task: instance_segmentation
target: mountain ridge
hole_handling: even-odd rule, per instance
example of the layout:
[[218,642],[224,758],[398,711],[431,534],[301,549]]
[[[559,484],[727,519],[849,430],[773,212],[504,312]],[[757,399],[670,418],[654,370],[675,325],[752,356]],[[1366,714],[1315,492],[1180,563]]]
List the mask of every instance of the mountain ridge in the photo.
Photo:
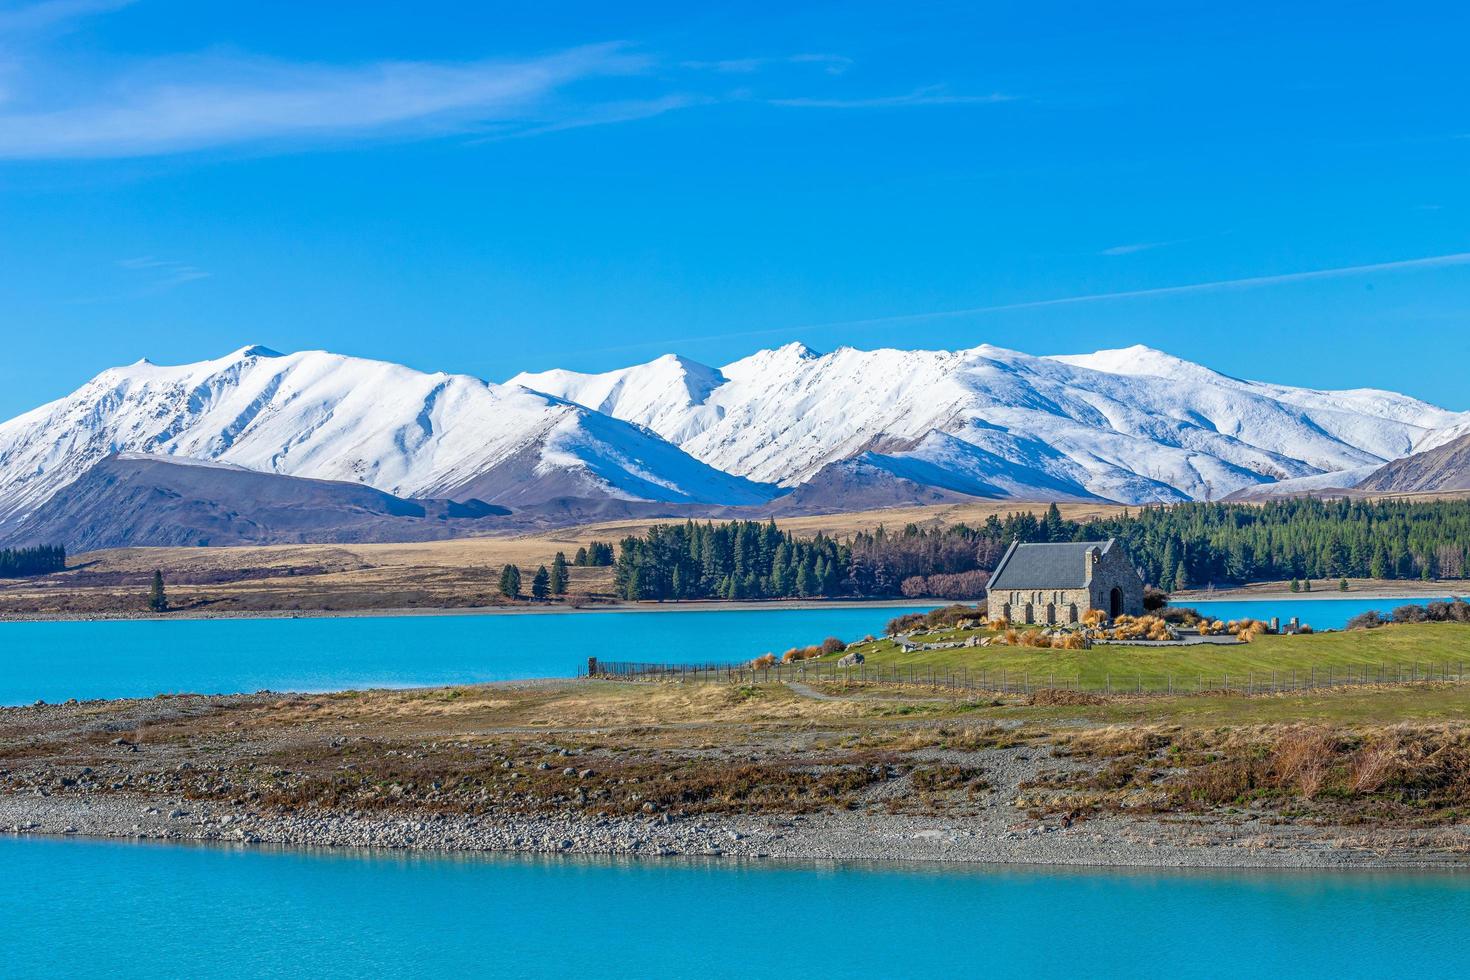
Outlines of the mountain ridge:
[[1377,388],[1333,392],[1239,379],[1142,345],[1084,354],[1037,356],[988,345],[955,351],[841,348],[824,354],[796,342],[713,367],[676,354],[594,375],[563,370],[519,374],[503,384],[322,351],[281,353],[256,344],[195,364],[162,367],[145,360],[101,372],[72,393],[0,424],[0,528],[13,527],[103,461],[120,453],[231,467],[243,472],[365,485],[398,498],[473,499],[554,520],[587,513],[795,513],[976,498],[1153,503],[1246,496],[1273,486],[1313,488],[1359,479],[1386,464],[1470,431],[1470,416]]
[[[1137,503],[1219,498],[1254,485],[1364,468],[1409,454],[1443,428],[1470,418],[1397,393],[1368,389],[1332,392],[1237,379],[1141,345],[1083,355],[1036,356],[987,345],[960,351],[839,350],[819,355],[803,345],[789,345],[707,370],[726,379],[701,399],[674,407],[645,394],[656,382],[656,361],[598,374],[558,371],[516,375],[511,382],[644,425],[715,468],[789,488],[803,484],[826,466],[871,450],[877,439],[921,444],[935,432],[955,438],[996,460],[1019,496],[1038,491],[1046,500],[1059,484],[1073,488],[1073,494]],[[908,456],[925,458],[926,449],[913,449]]]

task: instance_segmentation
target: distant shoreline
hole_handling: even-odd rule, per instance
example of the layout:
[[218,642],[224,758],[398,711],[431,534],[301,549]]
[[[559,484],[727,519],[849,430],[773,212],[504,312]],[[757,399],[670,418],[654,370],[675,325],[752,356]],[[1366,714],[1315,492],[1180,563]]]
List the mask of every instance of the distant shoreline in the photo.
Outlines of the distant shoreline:
[[[394,607],[347,609],[290,609],[238,610],[181,609],[161,616],[142,611],[81,613],[51,612],[0,612],[0,622],[79,622],[265,619],[382,618],[572,614],[583,613],[638,613],[800,611],[932,607],[982,600],[950,600],[930,597],[907,599],[855,599],[833,598],[750,600],[591,601],[581,604],[559,603],[458,607]],[[1437,581],[1426,583],[1380,583],[1356,585],[1345,593],[1332,588],[1293,593],[1276,584],[1176,593],[1169,605],[1186,607],[1203,602],[1253,602],[1356,600],[1390,603],[1429,599],[1445,599],[1460,594],[1470,594],[1470,582],[1456,583]]]
[[249,610],[231,611],[185,610],[158,615],[141,612],[109,614],[21,613],[0,614],[0,624],[11,622],[104,622],[260,619],[404,618],[411,617],[523,615],[595,613],[644,613],[837,610],[842,609],[901,609],[944,605],[954,600],[930,599],[872,600],[805,599],[799,600],[736,601],[704,600],[626,603],[614,602],[580,605],[563,604],[468,607],[414,607],[346,610]]
[[1332,587],[1292,593],[1283,587],[1255,588],[1249,586],[1217,590],[1212,592],[1192,591],[1173,594],[1170,599],[1170,606],[1188,606],[1195,603],[1213,601],[1253,602],[1308,601],[1326,600],[1403,601],[1426,599],[1443,599],[1457,595],[1470,595],[1470,581],[1455,583],[1435,581],[1423,583],[1371,586],[1356,586],[1345,592]]

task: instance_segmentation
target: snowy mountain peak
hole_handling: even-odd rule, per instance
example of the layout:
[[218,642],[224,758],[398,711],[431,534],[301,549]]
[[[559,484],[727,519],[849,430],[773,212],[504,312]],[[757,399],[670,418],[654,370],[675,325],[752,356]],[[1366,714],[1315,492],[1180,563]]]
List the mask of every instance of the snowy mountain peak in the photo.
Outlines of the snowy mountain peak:
[[1143,344],[1138,344],[1123,348],[1099,350],[1090,354],[1068,355],[1052,355],[1049,359],[1068,364],[1106,373],[1137,377],[1146,376],[1183,380],[1214,380],[1228,377],[1205,367]]
[[770,496],[765,488],[707,466],[640,427],[523,388],[497,385],[463,375],[427,374],[400,365],[318,351],[274,355],[249,346],[223,358],[176,366],[134,366],[106,370],[69,396],[0,425],[0,522],[27,513],[109,454],[126,452],[230,464],[261,472],[367,484],[399,496],[476,497],[528,504],[555,497],[600,497],[667,502],[754,504]]

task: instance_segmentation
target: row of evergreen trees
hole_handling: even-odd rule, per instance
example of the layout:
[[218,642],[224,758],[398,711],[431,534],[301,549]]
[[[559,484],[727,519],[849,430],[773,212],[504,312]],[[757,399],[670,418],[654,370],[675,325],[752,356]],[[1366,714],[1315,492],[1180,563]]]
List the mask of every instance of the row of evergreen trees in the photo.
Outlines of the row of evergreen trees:
[[576,567],[606,567],[614,564],[614,550],[611,544],[604,542],[592,541],[588,547],[580,547],[576,553],[573,563]]
[[1119,537],[1147,580],[1171,591],[1210,584],[1282,579],[1335,579],[1365,577],[1384,579],[1435,578],[1460,579],[1470,577],[1470,501],[1409,502],[1296,499],[1259,505],[1193,503],[1164,508],[1148,508],[1138,513],[1077,526],[1073,536]]
[[773,521],[658,525],[618,543],[614,577],[616,593],[624,599],[759,598],[848,595],[891,596],[902,594],[904,581],[919,577],[992,570],[1012,540],[1043,543],[1118,538],[1146,581],[1169,592],[1208,585],[1279,579],[1410,578],[1470,578],[1470,501],[1411,502],[1296,499],[1264,504],[1185,503],[1081,522],[1064,519],[1055,504],[1039,516],[1029,512],[989,517],[981,526],[918,527],[860,533],[841,541],[822,535],[804,540],[779,529]]
[[799,540],[770,522],[743,521],[719,524],[687,522],[681,525],[657,525],[642,536],[628,536],[620,542],[614,570],[615,592],[624,599],[683,599],[706,598],[741,599],[837,595],[848,589],[846,581],[851,572],[852,556],[849,547],[823,535]]
[[[533,598],[544,599],[554,595],[565,595],[568,588],[568,564],[564,553],[557,551],[550,569],[543,565],[538,567],[531,580],[530,593]],[[499,584],[499,591],[505,596],[512,599],[520,597],[523,583],[521,571],[516,565],[508,564],[502,568]]]
[[43,545],[35,547],[0,550],[0,578],[14,578],[51,573],[66,570],[66,549],[59,545]]

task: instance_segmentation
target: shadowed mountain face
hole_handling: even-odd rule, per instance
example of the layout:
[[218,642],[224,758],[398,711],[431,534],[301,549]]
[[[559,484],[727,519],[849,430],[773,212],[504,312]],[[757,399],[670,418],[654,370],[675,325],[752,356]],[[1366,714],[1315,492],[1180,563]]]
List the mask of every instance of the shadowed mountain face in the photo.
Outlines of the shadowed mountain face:
[[108,456],[18,524],[0,528],[0,542],[11,545],[63,541],[73,553],[120,546],[185,546],[430,540],[506,528],[510,510],[476,501],[408,500],[359,484],[279,476],[234,467],[133,456]]
[[1359,491],[1397,493],[1420,493],[1470,490],[1470,433],[1441,446],[1392,461],[1377,470],[1356,486]]

